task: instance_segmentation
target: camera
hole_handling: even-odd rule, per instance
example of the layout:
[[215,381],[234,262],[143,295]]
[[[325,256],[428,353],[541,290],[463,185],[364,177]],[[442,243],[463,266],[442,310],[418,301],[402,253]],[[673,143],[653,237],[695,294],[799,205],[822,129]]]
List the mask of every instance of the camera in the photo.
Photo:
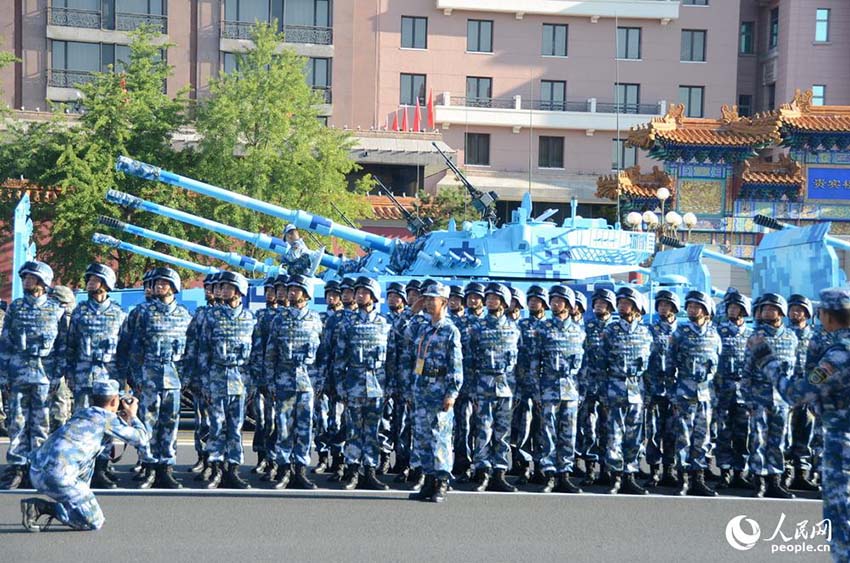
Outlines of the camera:
[[118,414],[126,413],[126,407],[135,403],[137,399],[134,396],[129,395],[125,396],[120,396],[119,403]]

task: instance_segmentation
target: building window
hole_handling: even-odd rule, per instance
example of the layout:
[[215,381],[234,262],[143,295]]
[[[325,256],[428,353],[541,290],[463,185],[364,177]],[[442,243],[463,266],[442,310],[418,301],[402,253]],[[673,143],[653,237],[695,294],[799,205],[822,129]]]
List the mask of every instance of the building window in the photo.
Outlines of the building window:
[[698,62],[705,62],[706,58],[706,30],[683,30],[681,40],[681,61]]
[[747,117],[752,116],[753,111],[752,100],[752,95],[738,95],[738,113],[740,116]]
[[418,17],[402,16],[401,20],[402,24],[401,33],[401,47],[413,49],[427,49],[427,31],[428,17]]
[[825,101],[826,85],[813,85],[812,88],[813,96],[812,101],[812,105],[817,106],[821,106],[825,105]]
[[326,127],[328,126],[328,116],[317,116],[317,121],[318,119],[319,123]]
[[641,28],[627,27],[618,27],[617,32],[617,58],[622,59],[641,59]]
[[465,154],[464,156],[465,164],[472,165],[489,166],[490,162],[490,135],[478,133],[465,133]]
[[[279,25],[292,26],[323,27],[332,27],[332,12],[330,0],[287,0],[283,3],[279,0],[272,0],[272,17],[278,19]],[[268,0],[252,0],[262,5],[268,4]],[[279,15],[281,11],[281,3],[283,10],[283,17]]]
[[626,147],[626,139],[621,138],[616,140],[616,138],[612,140],[612,170],[622,170],[636,165],[637,159],[637,147]]
[[742,22],[740,26],[739,39],[739,54],[754,54],[754,22],[750,21],[748,22]]
[[616,91],[615,108],[615,112],[626,113],[639,113],[640,97],[640,84],[635,84],[619,83],[615,85]]
[[467,51],[472,52],[478,52],[493,53],[493,21],[487,20],[476,20],[470,19],[467,23]]
[[490,107],[492,98],[492,78],[486,77],[467,77],[466,82],[466,102],[467,106],[476,107]]
[[223,52],[223,73],[228,74],[239,70],[239,58],[237,54],[228,52]]
[[567,56],[567,48],[568,26],[560,24],[543,24],[543,32],[542,55],[547,56]]
[[426,75],[422,74],[408,74],[402,73],[400,77],[400,105],[415,105],[418,98],[420,105],[425,105],[425,101]]
[[566,81],[559,81],[541,80],[541,98],[540,109],[551,111],[566,111]]
[[773,48],[777,47],[778,43],[779,33],[779,8],[777,7],[770,10],[769,42],[768,47],[772,49]]
[[816,9],[816,21],[815,42],[829,42],[829,27],[830,9]]
[[324,98],[324,103],[331,103],[332,59],[328,58],[309,58],[307,65],[307,83],[315,90],[321,92]]
[[766,104],[768,110],[774,110],[776,102],[776,87],[774,82],[766,86]]
[[225,0],[225,20],[232,22],[244,22],[253,24],[255,21],[266,22],[270,22],[270,9],[269,0]]
[[686,117],[694,117],[699,118],[703,117],[703,107],[704,87],[700,86],[679,86],[679,101],[684,104]]
[[564,137],[539,136],[538,168],[553,168],[564,169]]
[[682,5],[706,6],[710,5],[709,4],[709,0],[682,0]]

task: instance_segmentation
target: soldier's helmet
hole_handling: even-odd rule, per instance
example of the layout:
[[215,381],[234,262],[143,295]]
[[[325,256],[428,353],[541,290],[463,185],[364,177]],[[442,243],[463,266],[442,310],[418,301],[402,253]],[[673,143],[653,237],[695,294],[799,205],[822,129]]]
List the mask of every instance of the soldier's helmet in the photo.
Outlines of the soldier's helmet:
[[621,287],[616,294],[616,300],[625,299],[633,303],[634,307],[642,314],[645,314],[645,308],[643,296],[639,291],[632,287]]
[[226,284],[234,286],[241,296],[248,296],[248,280],[241,273],[229,271],[222,271],[219,283]]
[[386,291],[387,295],[394,293],[400,297],[406,305],[408,302],[406,289],[404,285],[399,282],[392,282],[387,285]]
[[550,300],[554,297],[558,297],[562,298],[567,302],[571,309],[574,309],[576,305],[576,294],[572,289],[565,285],[561,284],[556,284],[551,287],[548,292],[548,296]]
[[151,282],[154,283],[158,280],[163,279],[169,282],[172,286],[174,293],[176,294],[180,292],[182,288],[181,278],[175,270],[167,267],[157,267],[152,271],[151,278]]
[[106,287],[108,291],[113,291],[116,284],[116,274],[111,268],[103,264],[95,263],[91,263],[87,268],[84,275],[84,279],[87,283],[89,276],[94,276],[100,279]]
[[613,291],[609,289],[603,288],[599,288],[594,290],[594,291],[590,298],[591,306],[598,300],[602,300],[607,303],[610,307],[611,311],[616,310],[616,297]]
[[574,291],[575,298],[576,308],[578,308],[583,315],[587,310],[587,298],[583,292],[579,291]]
[[32,275],[39,279],[45,287],[50,287],[53,283],[54,274],[52,268],[46,263],[39,261],[29,261],[24,263],[18,272],[19,277],[23,278],[26,275]]
[[380,303],[381,297],[381,287],[377,280],[364,276],[358,277],[353,286],[353,289],[358,289],[363,288],[368,290],[371,294],[375,303]]
[[464,294],[462,286],[457,285],[453,285],[451,286],[450,287],[450,297],[456,297],[462,299],[464,298]]
[[280,286],[284,286],[288,283],[289,277],[287,273],[281,273],[276,276],[272,285],[276,288]]
[[[151,277],[153,270],[148,270],[143,273],[142,280],[142,282],[143,288],[149,288],[152,282]],[[208,277],[214,275],[212,274],[208,274]]]
[[482,283],[478,282],[471,282],[466,285],[464,292],[464,296],[465,298],[471,295],[477,295],[483,299],[485,296],[485,287]]
[[289,278],[289,280],[286,287],[296,287],[301,289],[305,294],[308,299],[313,299],[313,284],[311,280],[307,276],[299,275],[294,275]]
[[74,292],[67,286],[58,285],[52,288],[49,296],[62,305],[65,310],[69,312],[73,310],[76,305],[76,298]]
[[276,277],[272,276],[265,278],[263,284],[264,289],[270,288],[274,288],[275,281]]
[[657,292],[655,296],[655,309],[657,312],[658,302],[665,301],[671,304],[673,309],[674,313],[678,314],[680,309],[680,303],[679,296],[675,293],[669,290],[664,289]]
[[714,315],[715,310],[714,301],[705,293],[701,291],[694,290],[687,292],[685,299],[685,303],[696,303],[704,307],[707,314],[710,315]]
[[788,307],[787,302],[784,297],[776,293],[769,292],[761,295],[758,306],[762,307],[766,305],[771,305],[777,307],[783,317],[787,316],[787,309]]
[[341,292],[347,290],[354,290],[355,280],[349,277],[344,277],[340,284],[340,288]]
[[325,296],[329,293],[335,293],[340,294],[341,292],[340,284],[337,280],[332,280],[325,283],[324,290]]
[[527,309],[527,300],[525,292],[522,289],[514,287],[510,287],[511,298],[516,299],[521,309]]
[[203,280],[203,286],[206,287],[213,285],[215,282],[216,277],[219,272],[214,272],[206,274]]
[[484,292],[485,297],[490,294],[494,294],[500,297],[503,302],[505,307],[509,307],[511,300],[511,293],[508,287],[502,284],[493,282],[487,285]]
[[414,290],[416,291],[420,291],[421,289],[421,283],[419,280],[415,279],[411,279],[406,285],[406,291]]
[[727,309],[729,305],[734,304],[742,308],[744,317],[750,317],[752,310],[752,304],[750,298],[739,293],[735,293],[725,297],[725,305]]
[[535,297],[541,300],[543,304],[544,309],[549,309],[549,295],[546,289],[539,285],[531,285],[528,290],[527,295],[528,299]]
[[812,302],[808,298],[803,295],[799,294],[792,294],[788,299],[788,306],[797,305],[803,308],[806,313],[808,318],[811,319],[814,315],[814,310]]

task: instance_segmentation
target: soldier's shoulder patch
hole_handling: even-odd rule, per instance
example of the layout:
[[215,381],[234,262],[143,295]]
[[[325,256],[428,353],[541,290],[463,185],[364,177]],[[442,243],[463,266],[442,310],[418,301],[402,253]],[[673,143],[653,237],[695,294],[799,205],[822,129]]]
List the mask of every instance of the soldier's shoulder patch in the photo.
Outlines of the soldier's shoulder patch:
[[826,361],[821,361],[815,369],[809,374],[809,382],[815,385],[819,385],[823,383],[835,372],[836,368],[830,363]]

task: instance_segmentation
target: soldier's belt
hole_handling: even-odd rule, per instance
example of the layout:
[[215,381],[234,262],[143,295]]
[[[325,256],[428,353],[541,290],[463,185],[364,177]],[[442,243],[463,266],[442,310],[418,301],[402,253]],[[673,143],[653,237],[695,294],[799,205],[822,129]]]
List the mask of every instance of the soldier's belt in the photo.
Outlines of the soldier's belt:
[[233,362],[213,362],[213,366],[214,365],[218,367],[228,368],[243,367],[247,363],[243,361],[235,361]]

